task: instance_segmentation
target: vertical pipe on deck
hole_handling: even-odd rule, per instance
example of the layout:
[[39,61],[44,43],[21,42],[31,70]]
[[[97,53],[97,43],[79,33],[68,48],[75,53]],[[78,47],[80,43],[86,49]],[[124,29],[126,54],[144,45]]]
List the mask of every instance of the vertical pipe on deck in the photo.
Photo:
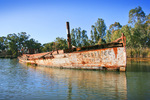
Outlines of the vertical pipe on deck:
[[70,31],[69,22],[66,22],[67,32],[67,36],[68,48],[71,49],[72,48],[71,44],[71,40]]

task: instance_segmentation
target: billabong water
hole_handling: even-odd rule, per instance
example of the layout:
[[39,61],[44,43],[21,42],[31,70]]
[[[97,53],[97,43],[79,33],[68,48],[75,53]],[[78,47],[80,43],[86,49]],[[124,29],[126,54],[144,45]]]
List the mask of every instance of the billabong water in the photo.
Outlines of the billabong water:
[[150,97],[150,89],[149,85],[150,81],[150,63],[148,62],[140,62],[128,61],[127,64],[127,72],[105,71],[82,70],[66,69],[52,68],[36,66],[28,66],[25,64],[18,63],[18,59],[0,59],[0,100],[50,100],[48,99],[56,100],[60,99],[65,100],[74,100],[81,99],[79,100],[91,99],[95,100],[96,99],[100,100],[109,99],[113,100],[120,99],[125,99],[148,100]]

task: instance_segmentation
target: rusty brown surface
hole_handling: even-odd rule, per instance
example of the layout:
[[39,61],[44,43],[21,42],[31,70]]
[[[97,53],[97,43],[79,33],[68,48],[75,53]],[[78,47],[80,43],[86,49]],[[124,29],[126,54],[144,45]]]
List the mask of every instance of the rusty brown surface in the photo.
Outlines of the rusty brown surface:
[[[19,61],[28,63],[35,64],[43,66],[55,67],[66,68],[86,69],[105,69],[112,70],[117,69],[121,71],[125,71],[126,69],[126,47],[125,49],[126,38],[122,32],[122,36],[113,42],[111,43],[104,44],[92,46],[76,48],[71,48],[71,39],[72,38],[68,37],[68,41],[69,49],[63,50],[58,50],[49,52],[34,54],[25,54],[21,57],[19,57]],[[69,33],[70,35],[69,27],[69,23],[67,22],[68,35]]]
[[114,69],[119,69],[121,67],[126,67],[126,56],[125,47],[117,47],[113,48],[109,48],[93,50],[77,52],[70,53],[54,54],[50,54],[46,56],[48,57],[42,58],[37,58],[47,53],[33,54],[35,55],[27,55],[29,56],[28,60],[24,60],[24,62],[29,62],[44,66],[56,67],[67,68],[87,69],[97,69],[106,68],[111,70]]
[[72,48],[71,44],[71,40],[70,31],[69,22],[66,22],[67,33],[67,37],[68,47],[70,50]]

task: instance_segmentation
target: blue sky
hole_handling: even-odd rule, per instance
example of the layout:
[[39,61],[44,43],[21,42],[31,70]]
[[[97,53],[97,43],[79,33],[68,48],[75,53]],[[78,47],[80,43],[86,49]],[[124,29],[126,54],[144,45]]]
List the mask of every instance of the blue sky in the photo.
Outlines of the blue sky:
[[130,10],[135,8],[139,6],[141,6],[143,11],[147,14],[146,15],[150,14],[150,0],[0,0],[0,36],[7,36],[7,34],[14,33],[25,32],[30,35],[31,38],[33,38],[41,43],[46,43],[54,41],[56,37],[61,37],[66,38],[66,21],[70,21],[70,29],[75,28],[81,27],[82,31],[83,29],[87,31],[88,36],[90,36],[91,25],[94,25],[98,18],[102,18],[104,21],[108,29],[110,25],[114,23],[115,22],[120,22],[121,25],[126,25],[128,22],[128,14]]

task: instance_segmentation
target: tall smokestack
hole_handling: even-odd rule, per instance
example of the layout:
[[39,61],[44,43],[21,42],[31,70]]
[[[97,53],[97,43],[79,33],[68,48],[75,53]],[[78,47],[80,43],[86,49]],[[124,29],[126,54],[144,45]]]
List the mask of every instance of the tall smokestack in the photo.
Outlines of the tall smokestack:
[[72,48],[71,44],[71,40],[70,31],[69,22],[66,22],[67,32],[67,36],[68,48],[71,49]]

